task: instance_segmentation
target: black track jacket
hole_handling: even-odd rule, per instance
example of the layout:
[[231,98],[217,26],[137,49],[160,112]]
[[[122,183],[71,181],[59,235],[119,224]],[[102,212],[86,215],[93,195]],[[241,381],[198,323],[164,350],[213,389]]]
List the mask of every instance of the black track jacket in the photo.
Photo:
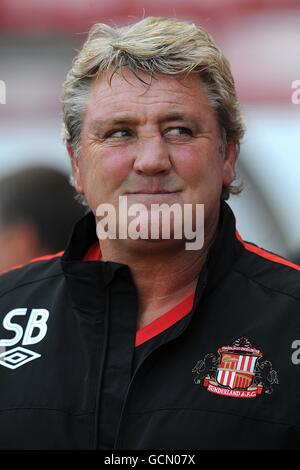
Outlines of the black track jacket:
[[218,235],[209,253],[207,263],[200,274],[192,309],[175,323],[166,319],[162,331],[135,348],[137,308],[137,294],[128,266],[112,262],[82,260],[89,247],[97,240],[93,213],[87,214],[75,227],[65,252],[37,261],[3,274],[0,278],[0,449],[300,449],[300,363],[297,348],[300,344],[300,267],[242,240],[236,233],[234,216],[228,205],[223,201]]

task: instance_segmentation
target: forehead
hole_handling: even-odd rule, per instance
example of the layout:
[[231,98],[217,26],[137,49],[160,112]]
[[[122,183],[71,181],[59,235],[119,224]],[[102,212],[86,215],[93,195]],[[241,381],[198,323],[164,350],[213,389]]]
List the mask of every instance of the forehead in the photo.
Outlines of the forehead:
[[139,72],[140,80],[131,72],[125,69],[121,72],[116,72],[109,84],[109,75],[105,74],[92,81],[86,115],[87,121],[93,121],[102,117],[111,117],[117,114],[128,112],[133,113],[140,116],[145,115],[149,118],[154,117],[158,117],[162,114],[171,112],[184,114],[185,113],[197,115],[212,115],[214,114],[205,89],[201,82],[199,77],[195,75],[190,75],[186,77],[157,74],[152,78],[147,74],[143,72]]

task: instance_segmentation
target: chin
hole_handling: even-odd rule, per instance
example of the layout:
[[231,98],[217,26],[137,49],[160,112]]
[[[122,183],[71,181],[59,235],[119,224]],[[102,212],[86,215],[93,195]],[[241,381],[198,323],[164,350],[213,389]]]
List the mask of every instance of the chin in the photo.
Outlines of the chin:
[[183,250],[185,246],[185,240],[171,239],[165,240],[167,239],[142,239],[134,240],[128,239],[122,241],[126,243],[126,249],[132,252],[139,254],[147,255],[164,254],[168,253],[170,251],[178,251],[182,247]]

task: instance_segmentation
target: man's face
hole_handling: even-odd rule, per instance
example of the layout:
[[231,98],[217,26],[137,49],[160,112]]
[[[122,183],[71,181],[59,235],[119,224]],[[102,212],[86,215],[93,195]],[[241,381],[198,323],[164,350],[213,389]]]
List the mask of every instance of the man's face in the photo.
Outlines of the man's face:
[[[205,204],[205,220],[218,213],[219,203],[223,184],[227,186],[234,178],[235,155],[234,146],[230,145],[225,153],[221,151],[221,142],[218,124],[204,88],[200,83],[199,78],[194,75],[186,78],[161,75],[157,75],[148,88],[129,71],[125,69],[124,78],[118,72],[114,75],[110,86],[105,75],[93,81],[83,125],[81,139],[81,147],[78,160],[72,158],[73,172],[78,192],[85,195],[91,210],[95,213],[99,203],[110,203],[117,207],[120,196],[128,195],[128,203],[138,202],[147,205],[154,203]],[[150,79],[146,74],[139,74],[147,83]]]

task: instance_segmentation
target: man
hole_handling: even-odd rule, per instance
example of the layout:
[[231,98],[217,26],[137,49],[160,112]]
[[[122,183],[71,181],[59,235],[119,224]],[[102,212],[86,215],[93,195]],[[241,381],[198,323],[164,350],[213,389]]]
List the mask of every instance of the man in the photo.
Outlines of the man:
[[[92,210],[75,227],[64,254],[34,262],[1,277],[1,301],[3,320],[0,345],[6,349],[1,356],[1,447],[95,449],[219,449],[298,448],[300,440],[300,406],[296,391],[300,383],[298,370],[292,359],[292,345],[300,325],[300,275],[298,266],[242,240],[235,230],[235,219],[225,199],[238,190],[233,184],[240,141],[245,131],[228,62],[205,31],[200,27],[173,19],[148,18],[120,29],[96,24],[75,60],[64,84],[63,105],[66,144],[71,160],[75,188]],[[163,227],[159,224],[158,238],[129,236],[134,206],[139,203],[151,216],[155,203],[165,207],[192,208],[190,220],[195,230],[198,204],[204,205],[204,243],[200,249],[186,249],[187,236],[175,237],[175,222],[168,237],[162,237]],[[103,237],[105,215],[102,207],[119,210],[116,232],[112,229]],[[119,208],[121,198],[126,198],[128,213],[127,236],[119,236],[125,213]],[[142,230],[144,219],[140,218],[136,231]],[[109,226],[112,216],[105,219]]]
[[1,176],[0,181],[0,272],[6,271],[12,267],[27,263],[31,259],[62,250],[66,245],[70,231],[77,220],[85,214],[84,207],[74,200],[74,191],[70,186],[67,176],[58,170],[48,167],[31,166],[26,168]]

